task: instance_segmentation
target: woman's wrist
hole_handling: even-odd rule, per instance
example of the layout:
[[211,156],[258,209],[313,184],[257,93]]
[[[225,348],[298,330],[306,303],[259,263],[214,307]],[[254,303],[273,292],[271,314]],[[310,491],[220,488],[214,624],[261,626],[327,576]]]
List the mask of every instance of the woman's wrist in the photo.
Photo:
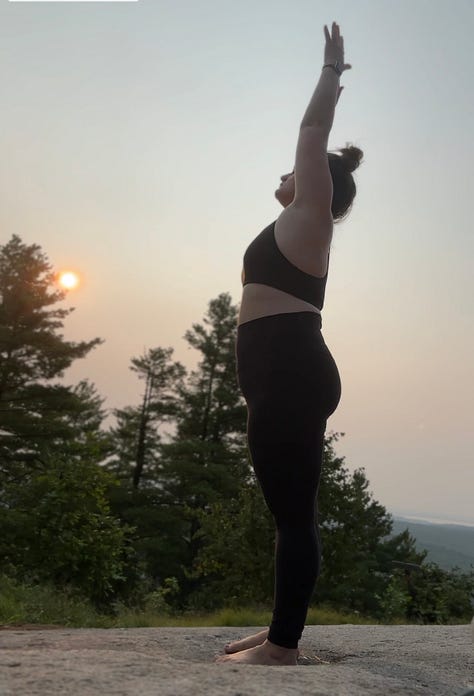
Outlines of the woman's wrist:
[[326,68],[332,69],[336,74],[339,78],[342,74],[342,72],[339,61],[335,61],[333,62],[327,62],[323,65],[323,69]]

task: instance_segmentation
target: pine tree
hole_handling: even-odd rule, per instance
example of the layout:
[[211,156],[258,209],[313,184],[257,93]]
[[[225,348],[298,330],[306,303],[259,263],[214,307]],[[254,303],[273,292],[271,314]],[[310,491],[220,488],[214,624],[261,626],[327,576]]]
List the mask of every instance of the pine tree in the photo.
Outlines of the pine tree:
[[246,420],[246,408],[237,384],[235,350],[237,308],[232,305],[230,297],[226,292],[210,302],[208,312],[203,321],[209,330],[201,324],[195,324],[185,334],[186,340],[203,355],[197,371],[192,372],[186,384],[181,390],[176,434],[172,442],[163,448],[163,476],[170,498],[194,508],[203,508],[215,497],[230,498],[238,491],[241,483],[249,478],[250,471],[245,442]]
[[0,545],[0,565],[12,574],[61,586],[67,584],[96,601],[103,601],[113,593],[121,581],[127,552],[126,529],[111,515],[105,492],[115,482],[98,464],[110,451],[109,437],[100,429],[104,417],[103,400],[88,379],[70,387],[57,381],[74,360],[85,357],[102,339],[74,342],[66,341],[61,333],[63,321],[73,310],[55,307],[65,298],[65,292],[58,289],[55,274],[46,256],[38,245],[27,245],[16,235],[0,249],[0,524],[3,532]]
[[117,423],[110,431],[113,447],[113,456],[104,466],[116,475],[122,485],[109,491],[112,508],[124,523],[134,527],[134,544],[137,560],[145,567],[152,588],[167,577],[179,573],[181,560],[180,547],[185,524],[183,520],[176,519],[165,502],[161,477],[161,449],[163,437],[161,427],[165,424],[174,424],[179,407],[179,389],[186,371],[180,363],[172,361],[173,348],[157,348],[149,349],[139,358],[132,358],[130,368],[145,385],[141,404],[114,410]]
[[132,358],[130,369],[137,374],[139,379],[146,382],[141,404],[138,408],[130,406],[113,411],[118,423],[110,431],[114,444],[114,458],[106,464],[108,469],[116,473],[123,482],[130,480],[135,488],[145,485],[154,487],[158,484],[160,467],[160,445],[163,439],[160,431],[161,425],[173,423],[179,410],[178,395],[186,370],[180,363],[171,361],[173,348],[158,348],[148,350],[139,358]]
[[59,333],[65,317],[74,310],[52,307],[65,298],[65,292],[58,289],[54,272],[46,256],[38,245],[25,245],[17,235],[13,235],[10,241],[0,248],[0,475],[4,478],[21,478],[40,466],[48,454],[66,449],[78,434],[77,423],[95,409],[96,426],[100,410],[100,404],[92,388],[84,383],[74,388],[51,382],[56,378],[60,378],[74,360],[85,357],[91,350],[102,342],[100,338],[76,343],[68,341]]
[[398,560],[417,563],[423,558],[415,550],[414,539],[408,540],[401,536],[388,543],[387,538],[392,528],[392,518],[383,505],[376,501],[369,489],[369,483],[363,468],[356,469],[351,475],[345,464],[345,458],[336,455],[334,444],[341,435],[337,433],[332,433],[325,438],[324,462],[320,488],[318,509],[322,547],[322,572],[318,580],[317,595],[319,601],[327,601],[342,608],[376,614],[379,608],[378,596],[382,595],[391,576],[392,560]]
[[181,528],[184,520],[186,528],[180,539],[180,554],[182,570],[178,578],[185,596],[197,582],[186,574],[192,571],[193,562],[202,543],[197,534],[200,528],[199,511],[207,509],[216,501],[229,501],[236,498],[243,484],[252,479],[246,444],[246,407],[237,384],[235,350],[237,308],[232,304],[230,294],[223,293],[209,303],[209,308],[202,324],[195,324],[185,334],[186,341],[203,355],[196,369],[181,388],[176,433],[171,442],[162,444],[160,481],[163,492],[162,503],[169,510],[169,520],[174,519],[176,528]]

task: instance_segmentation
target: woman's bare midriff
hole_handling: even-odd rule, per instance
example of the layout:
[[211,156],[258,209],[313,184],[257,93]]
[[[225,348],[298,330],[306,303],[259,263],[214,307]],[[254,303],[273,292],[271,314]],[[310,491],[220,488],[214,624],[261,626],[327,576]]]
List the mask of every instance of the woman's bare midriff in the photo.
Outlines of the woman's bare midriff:
[[243,288],[241,303],[238,321],[238,325],[255,319],[274,314],[307,311],[313,311],[320,314],[320,310],[315,306],[288,293],[266,285],[254,283],[248,283]]

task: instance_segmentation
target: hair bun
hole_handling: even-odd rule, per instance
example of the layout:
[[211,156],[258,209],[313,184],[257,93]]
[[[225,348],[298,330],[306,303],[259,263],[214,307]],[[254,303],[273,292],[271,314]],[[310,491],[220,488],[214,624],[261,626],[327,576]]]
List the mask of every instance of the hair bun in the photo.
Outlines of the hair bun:
[[347,171],[351,173],[358,168],[360,164],[363,157],[363,153],[362,150],[355,146],[349,145],[346,147],[340,149],[341,154],[341,158]]

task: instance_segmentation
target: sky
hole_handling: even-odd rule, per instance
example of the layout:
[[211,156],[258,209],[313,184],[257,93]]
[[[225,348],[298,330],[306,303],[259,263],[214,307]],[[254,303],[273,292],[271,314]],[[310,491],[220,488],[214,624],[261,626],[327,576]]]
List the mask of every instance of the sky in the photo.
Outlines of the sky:
[[55,270],[72,269],[80,273],[83,282],[61,305],[76,309],[65,321],[63,334],[68,341],[103,338],[106,342],[68,370],[64,380],[71,385],[86,377],[94,383],[108,410],[140,403],[143,385],[129,369],[130,360],[152,347],[173,347],[173,358],[193,371],[201,357],[184,339],[185,332],[205,317],[210,301],[226,291],[240,304],[242,256],[254,237],[280,214],[281,207],[273,196],[282,174],[292,170],[300,121],[319,78],[324,49],[323,26],[337,20],[344,36],[346,61],[354,66],[340,79],[343,86],[329,142],[330,150],[352,142],[364,151],[364,161],[356,173],[357,195],[350,218],[335,227],[323,317],[323,335],[341,373],[342,397],[338,408],[328,421],[328,432],[344,432],[335,449],[351,471],[364,466],[374,497],[392,513],[474,524],[474,321],[473,262],[474,64],[472,60],[473,0],[333,0],[258,0],[139,0],[135,2],[0,2],[0,245],[17,233],[26,244],[40,244]]

